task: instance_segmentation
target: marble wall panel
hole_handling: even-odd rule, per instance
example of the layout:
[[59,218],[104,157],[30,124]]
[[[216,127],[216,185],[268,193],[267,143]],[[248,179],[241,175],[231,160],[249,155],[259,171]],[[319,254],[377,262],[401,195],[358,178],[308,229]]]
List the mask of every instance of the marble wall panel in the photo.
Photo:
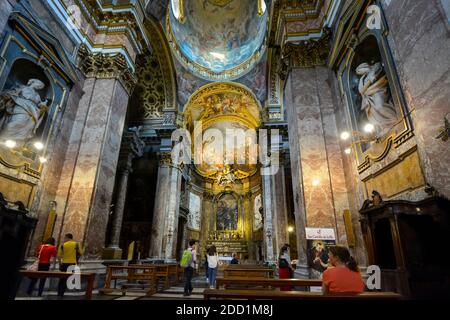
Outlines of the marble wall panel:
[[382,2],[390,30],[389,41],[409,109],[413,111],[412,115],[419,152],[427,181],[445,196],[450,197],[450,169],[448,165],[450,161],[450,143],[435,139],[444,123],[444,116],[450,117],[450,54],[450,38],[445,16],[441,14],[438,4],[434,1],[428,1],[424,0],[411,2],[406,0],[393,0]]

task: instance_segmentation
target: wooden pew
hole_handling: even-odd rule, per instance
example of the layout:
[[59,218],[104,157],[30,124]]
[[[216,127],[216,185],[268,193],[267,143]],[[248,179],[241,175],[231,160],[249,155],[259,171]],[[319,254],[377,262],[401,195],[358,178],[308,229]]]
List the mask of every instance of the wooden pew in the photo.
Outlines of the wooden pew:
[[243,267],[239,265],[237,266],[229,265],[224,270],[224,278],[273,278],[275,270],[274,269],[266,268],[251,266],[247,266]]
[[286,279],[264,278],[216,278],[216,289],[220,289],[222,286],[226,288],[231,286],[234,289],[247,289],[256,287],[269,288],[296,287],[308,287],[315,286],[322,287],[322,280],[312,279]]
[[[48,271],[38,271],[20,270],[20,274],[24,277],[33,278],[52,278],[67,279],[74,274],[70,272]],[[94,287],[95,273],[80,273],[81,280],[87,280],[86,297],[87,301],[92,299],[92,294]]]
[[[158,279],[157,274],[157,267],[153,265],[141,265],[137,266],[107,266],[107,274],[104,288],[99,290],[99,294],[107,294],[116,291],[120,291],[124,296],[130,288],[140,288],[145,291],[147,295],[151,295],[157,292],[157,283]],[[126,280],[126,283],[122,284],[120,289],[117,288],[117,280]],[[114,287],[110,287],[113,280],[114,282]]]
[[233,290],[211,289],[206,289],[203,294],[205,300],[218,299],[235,299],[258,300],[398,300],[402,299],[402,296],[396,293],[390,292],[366,292],[354,295],[335,295],[337,294],[323,295],[322,293],[314,292],[286,291],[260,290]]

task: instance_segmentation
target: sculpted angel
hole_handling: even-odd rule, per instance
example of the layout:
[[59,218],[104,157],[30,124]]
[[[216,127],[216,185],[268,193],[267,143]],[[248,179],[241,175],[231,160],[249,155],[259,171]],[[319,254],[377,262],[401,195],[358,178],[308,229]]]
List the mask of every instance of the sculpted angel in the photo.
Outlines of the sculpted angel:
[[38,90],[42,90],[45,86],[43,82],[37,79],[30,79],[26,86],[21,86],[17,88],[3,92],[0,96],[0,112],[2,116],[0,120],[0,141],[12,140],[16,141],[21,146],[34,137],[48,109],[48,100],[42,101]]

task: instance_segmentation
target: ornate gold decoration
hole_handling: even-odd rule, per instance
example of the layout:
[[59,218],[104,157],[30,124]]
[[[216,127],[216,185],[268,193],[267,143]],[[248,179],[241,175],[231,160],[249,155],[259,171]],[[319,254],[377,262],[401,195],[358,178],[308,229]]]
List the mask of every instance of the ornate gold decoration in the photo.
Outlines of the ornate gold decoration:
[[78,55],[79,63],[79,67],[86,77],[105,78],[115,78],[119,80],[130,96],[135,86],[137,81],[135,76],[129,68],[123,55],[114,53],[116,54],[93,53],[84,45],[82,45],[79,50]]
[[[175,70],[169,45],[160,24],[149,17],[144,23],[146,32],[149,39],[150,39],[153,50],[152,54],[157,60],[158,65],[160,72],[162,89],[158,84],[157,88],[160,88],[160,94],[165,96],[162,108],[165,110],[175,110],[177,106],[176,97],[176,87]],[[152,60],[151,63],[156,63],[156,60]]]
[[160,166],[171,166],[172,164],[172,156],[170,152],[160,152],[162,153],[158,153],[159,161]]
[[288,43],[282,48],[282,58],[279,71],[279,75],[282,80],[286,80],[288,74],[292,68],[304,68],[316,66],[326,65],[330,49],[331,33],[331,29],[325,29],[323,36],[317,40],[311,40],[303,41],[298,44]]
[[137,63],[137,82],[135,90],[136,94],[138,95],[140,112],[138,113],[143,115],[143,119],[153,119],[162,117],[166,99],[164,81],[159,62],[156,56],[148,52],[149,53],[139,56]]
[[[243,85],[235,83],[213,83],[202,87],[193,94],[186,105],[184,113],[185,117],[185,127],[193,129],[193,121],[202,120],[204,127],[219,121],[230,120],[242,123],[252,128],[256,128],[260,126],[261,122],[261,118],[260,114],[261,108],[257,99],[251,91]],[[194,119],[193,114],[194,109],[200,111],[200,116]],[[229,99],[236,99],[224,105],[224,100]],[[217,96],[224,93],[224,97]],[[216,107],[221,104],[221,107]]]

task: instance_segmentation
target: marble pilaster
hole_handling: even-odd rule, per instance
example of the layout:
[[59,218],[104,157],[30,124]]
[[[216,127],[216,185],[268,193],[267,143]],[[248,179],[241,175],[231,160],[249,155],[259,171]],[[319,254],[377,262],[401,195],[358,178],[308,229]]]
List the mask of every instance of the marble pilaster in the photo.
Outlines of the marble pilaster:
[[[75,158],[75,165],[70,185],[63,221],[62,233],[73,233],[75,238],[84,242],[86,259],[99,259],[105,244],[105,237],[113,189],[127,105],[129,96],[120,82],[116,79],[95,79],[89,78],[85,84],[87,96],[80,101],[80,111],[85,109],[87,113],[79,142],[79,146]],[[82,106],[87,102],[87,107]]]
[[262,175],[262,181],[264,218],[264,233],[263,237],[264,241],[264,256],[266,262],[271,262],[275,261],[274,250],[274,239],[275,235],[273,223],[273,205],[272,203],[274,199],[272,197],[272,175]]
[[169,262],[175,259],[176,244],[177,238],[175,233],[178,227],[179,211],[179,205],[181,189],[181,170],[172,164],[170,153],[163,153],[161,156],[160,166],[158,172],[158,179],[156,193],[155,206],[152,229],[152,234],[150,256],[155,257],[162,258]]

